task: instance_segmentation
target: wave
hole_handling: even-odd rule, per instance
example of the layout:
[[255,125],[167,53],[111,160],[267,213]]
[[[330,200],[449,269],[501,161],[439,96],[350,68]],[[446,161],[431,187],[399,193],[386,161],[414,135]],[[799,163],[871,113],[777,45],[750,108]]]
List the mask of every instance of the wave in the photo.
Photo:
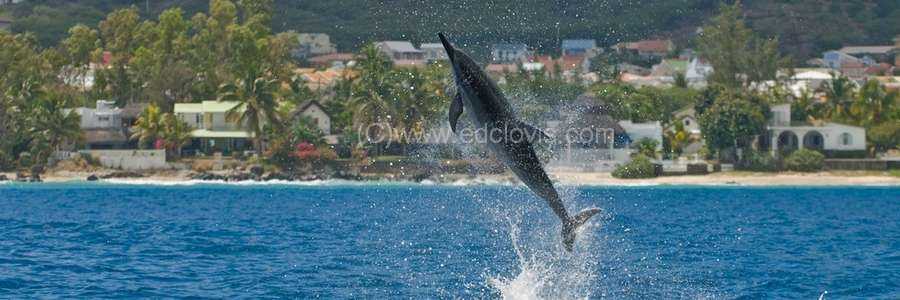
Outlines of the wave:
[[408,181],[392,181],[388,180],[362,181],[335,179],[304,181],[274,180],[266,181],[255,181],[251,180],[245,181],[205,180],[185,180],[181,181],[167,180],[141,179],[107,179],[99,181],[101,183],[123,185],[142,185],[167,186],[221,185],[238,186],[374,186],[397,185],[452,186],[512,186],[515,184],[510,181],[496,180],[490,179],[477,178],[473,179],[463,179],[445,182],[441,182],[427,179],[420,182]]
[[540,241],[526,241],[527,245],[522,244],[519,225],[514,222],[510,221],[510,237],[518,262],[518,273],[511,277],[488,276],[488,284],[500,293],[501,298],[510,300],[541,299],[587,299],[591,297],[592,287],[596,282],[598,257],[596,257],[597,249],[590,250],[594,237],[595,228],[589,224],[579,229],[578,234],[579,238],[572,253],[565,252],[558,240],[558,232],[551,230],[538,234]]

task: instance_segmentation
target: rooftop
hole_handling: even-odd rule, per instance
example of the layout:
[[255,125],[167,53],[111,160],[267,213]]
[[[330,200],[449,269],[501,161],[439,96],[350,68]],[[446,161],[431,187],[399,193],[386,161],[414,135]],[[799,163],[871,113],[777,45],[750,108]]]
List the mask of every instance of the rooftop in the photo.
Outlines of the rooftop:
[[527,45],[523,43],[496,43],[498,44],[494,44],[492,48],[495,50],[502,51],[523,51],[527,50]]
[[378,43],[378,45],[387,49],[394,52],[409,53],[417,53],[422,51],[415,48],[411,42],[407,41],[384,41]]
[[240,104],[240,102],[232,101],[204,101],[201,103],[176,103],[174,109],[174,113],[222,113],[226,112]]
[[597,47],[596,40],[592,39],[567,39],[562,41],[562,49],[591,49]]
[[847,46],[849,47],[844,47],[837,51],[844,53],[852,55],[857,54],[887,54],[896,48],[893,46]]

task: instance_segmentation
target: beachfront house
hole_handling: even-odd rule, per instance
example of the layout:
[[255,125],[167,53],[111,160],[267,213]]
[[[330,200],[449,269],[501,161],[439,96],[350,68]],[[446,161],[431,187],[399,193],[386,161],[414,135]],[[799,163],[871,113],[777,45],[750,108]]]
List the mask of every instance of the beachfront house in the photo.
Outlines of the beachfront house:
[[301,59],[309,57],[336,53],[336,47],[330,40],[330,36],[323,33],[301,33],[297,35],[298,39],[298,43],[297,47],[294,51],[294,56]]
[[12,20],[8,18],[1,16],[0,17],[0,30],[9,30],[12,24]]
[[307,118],[313,122],[319,131],[326,135],[331,135],[331,116],[326,112],[324,107],[317,101],[311,100],[302,104],[295,109],[293,114],[294,118],[303,117]]
[[828,51],[823,54],[823,60],[826,67],[839,71],[844,75],[853,78],[864,76],[868,65],[874,64],[874,60],[869,59],[867,60],[861,59],[839,51]]
[[864,128],[860,127],[830,122],[812,123],[791,120],[791,111],[790,104],[772,105],[772,117],[769,122],[767,135],[759,139],[759,148],[763,150],[771,150],[774,154],[791,152],[798,149],[810,149],[819,151],[830,157],[836,156],[841,157],[852,156],[851,153],[864,154],[866,147],[866,132]]
[[698,57],[694,57],[688,64],[685,74],[685,78],[689,86],[693,88],[701,88],[706,87],[707,83],[707,78],[711,75],[713,71],[713,67],[707,62],[705,60]]
[[563,56],[592,56],[598,53],[599,49],[597,46],[596,40],[592,39],[566,39],[562,41],[561,49]]
[[422,66],[425,62],[425,53],[417,48],[409,41],[383,41],[375,44],[377,48],[390,58],[393,61],[395,66]]
[[440,61],[444,60],[448,60],[447,54],[442,44],[438,43],[425,43],[420,45],[420,49],[424,52],[424,59],[428,62]]
[[619,43],[613,47],[620,53],[629,53],[637,55],[644,59],[660,59],[665,57],[675,50],[675,46],[672,40],[645,40],[634,42]]
[[619,121],[611,116],[605,104],[599,104],[595,98],[583,94],[575,101],[564,106],[560,111],[560,121],[547,122],[546,131],[557,142],[558,154],[548,163],[548,167],[556,169],[571,169],[601,171],[611,171],[616,167],[630,160],[634,150],[634,144],[645,137],[658,142],[658,150],[661,150],[662,140],[662,127],[659,122],[636,123],[628,120]]
[[520,43],[499,43],[493,45],[491,51],[492,61],[495,63],[511,63],[523,61],[529,57],[530,55],[527,45]]
[[239,106],[241,102],[231,101],[204,101],[200,103],[176,103],[173,111],[177,117],[188,124],[192,129],[191,133],[192,143],[184,149],[190,151],[199,151],[209,154],[219,152],[227,155],[234,151],[243,151],[252,149],[252,140],[254,133],[245,126],[227,117],[229,111]]
[[86,107],[81,107],[68,110],[71,113],[77,113],[80,117],[80,125],[86,149],[118,149],[123,148],[127,145],[129,140],[127,136],[126,128],[123,124],[122,117],[122,110],[115,106],[115,102],[106,100],[97,100],[94,108]]

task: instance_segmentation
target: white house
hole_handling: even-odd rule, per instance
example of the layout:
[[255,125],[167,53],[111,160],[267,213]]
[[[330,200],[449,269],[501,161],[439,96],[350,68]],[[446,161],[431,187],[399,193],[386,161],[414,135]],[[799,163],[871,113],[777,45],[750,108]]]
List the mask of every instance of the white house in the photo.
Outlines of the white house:
[[501,62],[516,62],[525,60],[530,54],[527,45],[519,43],[515,44],[511,43],[500,43],[492,45],[491,55],[494,63]]
[[768,135],[760,140],[761,148],[771,148],[772,152],[788,152],[798,149],[810,149],[823,152],[844,151],[866,151],[866,133],[864,128],[829,122],[818,124],[792,123],[790,103],[772,106],[772,118],[768,127]]
[[689,107],[681,110],[674,113],[674,121],[681,122],[685,130],[693,136],[698,137],[701,135],[701,130],[697,118],[695,109],[693,107]]
[[573,55],[582,56],[592,56],[601,51],[597,46],[596,40],[592,39],[564,39],[561,46],[563,56],[569,56]]
[[424,64],[425,54],[424,52],[418,49],[411,43],[407,41],[383,41],[375,44],[380,50],[393,60],[394,64],[400,66],[415,66]]
[[442,44],[438,43],[426,43],[421,44],[420,48],[424,53],[424,59],[430,62],[434,61],[447,60],[448,58],[445,50]]
[[687,69],[685,73],[685,78],[691,88],[692,87],[701,88],[707,86],[707,77],[711,75],[713,71],[713,67],[703,59],[698,58],[694,57],[689,63]]
[[122,121],[122,109],[116,107],[114,101],[101,100],[97,100],[95,108],[82,107],[71,109],[70,112],[77,113],[80,117],[80,126],[84,139],[85,145],[87,149],[103,149],[120,148],[124,146],[128,141],[125,131],[126,129]]
[[241,151],[249,149],[252,145],[251,140],[255,134],[245,126],[227,118],[228,112],[238,106],[241,102],[231,101],[204,101],[200,103],[176,103],[173,111],[177,117],[188,124],[192,128],[191,135],[193,142],[187,149],[198,149],[208,153],[215,152],[222,152]]
[[304,58],[314,56],[330,54],[336,53],[336,47],[330,40],[330,36],[323,33],[301,33],[297,35],[298,37],[298,46],[294,53],[295,57]]
[[632,148],[639,141],[643,139],[650,139],[656,141],[658,150],[662,150],[663,138],[663,129],[661,124],[659,121],[640,123],[635,123],[629,120],[622,120],[617,123],[624,129],[631,141]]
[[80,127],[83,129],[118,129],[122,128],[121,109],[115,106],[115,102],[106,100],[97,100],[95,108],[81,107],[71,110],[81,115],[81,120]]
[[316,126],[324,135],[331,135],[331,117],[327,113],[324,108],[319,102],[312,100],[313,101],[308,101],[297,107],[294,113],[294,116],[300,116],[308,118],[314,122]]

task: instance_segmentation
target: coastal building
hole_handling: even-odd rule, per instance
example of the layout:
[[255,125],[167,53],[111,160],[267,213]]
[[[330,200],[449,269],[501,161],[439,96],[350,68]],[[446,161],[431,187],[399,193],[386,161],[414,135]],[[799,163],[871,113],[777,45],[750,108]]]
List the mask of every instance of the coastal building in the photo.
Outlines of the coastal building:
[[706,87],[707,83],[707,78],[711,75],[713,71],[713,67],[707,62],[705,60],[698,57],[694,57],[688,64],[685,74],[685,78],[688,83],[689,87],[696,88],[701,88]]
[[[673,114],[673,119],[677,122],[681,122],[685,130],[693,137],[699,138],[701,135],[701,131],[696,113],[696,111],[693,107],[690,107],[677,111]],[[674,126],[670,126],[667,130],[672,130]]]
[[596,40],[592,39],[566,39],[562,41],[561,49],[563,56],[592,56],[598,53],[600,49],[597,46]]
[[874,61],[867,61],[842,52],[832,50],[834,51],[828,51],[823,54],[823,60],[826,67],[839,71],[846,76],[851,77],[851,78],[864,76],[867,66],[874,63]]
[[614,48],[621,53],[631,53],[637,55],[642,58],[647,59],[656,58],[660,59],[666,57],[675,50],[675,45],[671,40],[665,39],[661,39],[657,40],[645,40],[634,42],[628,42],[616,44]]
[[191,133],[192,143],[185,150],[198,150],[209,154],[217,152],[229,154],[233,151],[242,151],[251,149],[254,135],[245,125],[228,118],[228,112],[236,108],[239,114],[241,102],[231,101],[204,101],[200,103],[175,103],[174,112],[177,117],[188,124],[192,129]]
[[75,108],[68,111],[71,113],[77,113],[80,117],[80,125],[86,149],[117,149],[125,147],[129,140],[126,134],[126,128],[123,124],[122,117],[122,110],[115,106],[115,102],[106,100],[97,100],[94,108],[84,107]]
[[313,100],[303,103],[294,110],[293,115],[294,118],[303,117],[308,118],[316,125],[317,129],[325,135],[331,135],[331,118],[322,105],[318,101]]
[[890,57],[896,46],[890,45],[886,45],[884,46],[849,46],[841,48],[839,52],[853,56],[862,59],[867,58],[871,59],[875,61],[882,62],[887,61]]
[[675,77],[680,74],[681,75],[686,75],[687,69],[690,61],[678,59],[663,59],[660,63],[652,67],[650,75],[652,76],[671,77]]
[[351,53],[333,53],[324,55],[312,56],[306,60],[309,65],[315,68],[333,68],[335,67],[340,68],[346,66],[355,60],[355,55]]
[[428,62],[440,61],[444,60],[448,60],[446,52],[442,44],[438,43],[425,43],[420,45],[420,49],[424,52],[424,59]]
[[301,59],[309,57],[336,53],[336,47],[330,40],[330,36],[323,33],[301,33],[297,35],[298,39],[298,45],[294,52],[294,56]]
[[841,152],[866,151],[866,132],[864,128],[860,127],[830,122],[812,123],[799,122],[791,120],[791,112],[790,103],[772,106],[772,117],[769,122],[767,135],[759,139],[759,149],[770,150],[774,153],[788,153],[798,149],[810,149],[822,152],[828,156],[833,156]]
[[560,121],[547,122],[546,132],[560,142],[558,151],[559,155],[548,163],[548,167],[556,169],[574,169],[590,171],[610,171],[622,164],[629,161],[634,151],[632,144],[644,138],[652,139],[658,142],[660,148],[662,144],[662,128],[659,122],[636,123],[628,120],[616,120],[610,114],[605,104],[598,103],[596,99],[587,95],[582,95],[576,100],[560,109]]
[[520,43],[499,43],[493,45],[491,51],[492,61],[495,63],[513,63],[526,60],[530,55],[527,45]]
[[9,30],[12,24],[12,20],[8,18],[1,16],[0,17],[0,30]]
[[425,53],[417,48],[409,41],[383,41],[375,44],[377,48],[390,58],[394,63],[395,66],[422,66],[425,62]]

